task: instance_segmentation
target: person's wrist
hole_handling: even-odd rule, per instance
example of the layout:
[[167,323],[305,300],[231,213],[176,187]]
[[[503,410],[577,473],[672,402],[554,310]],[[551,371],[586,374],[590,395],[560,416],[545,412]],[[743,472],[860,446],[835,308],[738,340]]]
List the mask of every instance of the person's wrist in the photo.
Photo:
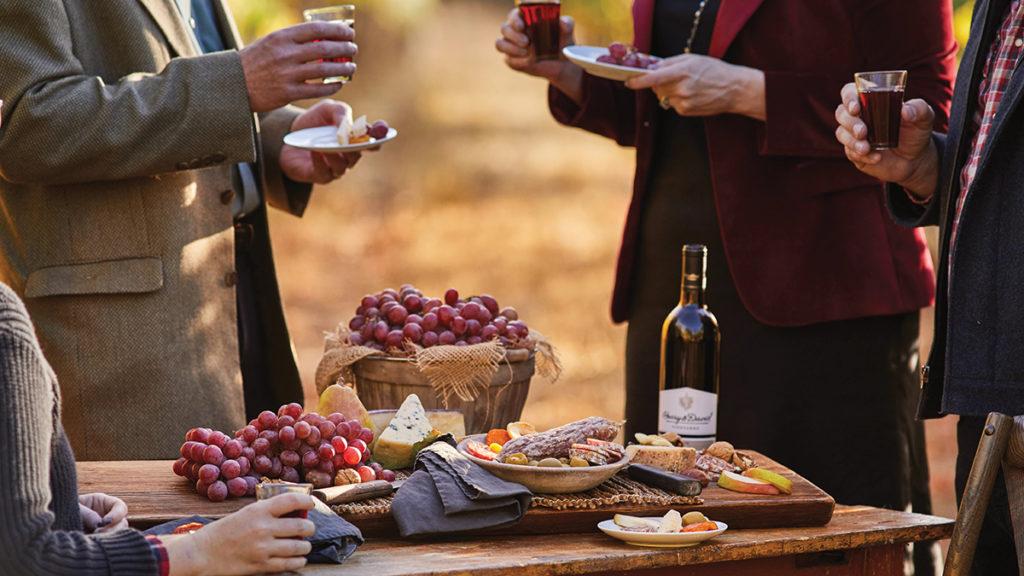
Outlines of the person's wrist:
[[909,178],[904,181],[897,183],[919,201],[927,201],[933,196],[937,187],[938,173],[938,155],[934,141],[929,140],[928,147],[915,161]]
[[733,85],[732,113],[741,115],[764,121],[766,117],[765,84],[765,76],[762,70],[743,66],[734,66],[736,79]]
[[560,66],[557,73],[546,78],[551,84],[563,92],[570,94],[574,93],[581,83],[582,75],[582,68],[566,60],[559,61]]

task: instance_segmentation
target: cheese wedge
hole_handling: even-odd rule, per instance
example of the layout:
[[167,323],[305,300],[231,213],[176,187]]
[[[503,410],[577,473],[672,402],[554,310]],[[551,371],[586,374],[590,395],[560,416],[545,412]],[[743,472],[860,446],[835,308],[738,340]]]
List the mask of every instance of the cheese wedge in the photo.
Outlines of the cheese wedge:
[[373,459],[386,469],[396,470],[412,467],[419,450],[433,442],[440,435],[430,422],[419,398],[414,394],[407,397],[392,420],[383,431],[373,450]]
[[352,114],[351,108],[348,108],[338,127],[337,136],[338,142],[343,146],[349,145],[350,136],[352,132],[353,124],[354,124]]

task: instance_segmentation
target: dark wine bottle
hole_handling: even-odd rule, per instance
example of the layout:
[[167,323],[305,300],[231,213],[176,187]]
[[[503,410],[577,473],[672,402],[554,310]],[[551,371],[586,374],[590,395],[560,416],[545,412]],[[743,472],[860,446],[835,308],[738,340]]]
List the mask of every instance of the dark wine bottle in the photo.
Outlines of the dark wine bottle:
[[685,245],[683,249],[683,270],[680,303],[670,313],[663,324],[661,346],[659,413],[659,433],[673,432],[679,435],[687,445],[699,449],[705,448],[716,440],[717,404],[719,385],[721,336],[717,320],[705,303],[707,248],[702,245]]

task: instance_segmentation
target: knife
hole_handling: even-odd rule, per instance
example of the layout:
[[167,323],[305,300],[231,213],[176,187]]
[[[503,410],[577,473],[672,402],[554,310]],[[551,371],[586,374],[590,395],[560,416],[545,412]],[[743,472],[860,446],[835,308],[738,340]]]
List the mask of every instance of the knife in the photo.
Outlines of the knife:
[[348,503],[389,496],[403,484],[405,480],[398,480],[391,482],[380,480],[337,486],[313,490],[312,495],[327,504],[332,505]]

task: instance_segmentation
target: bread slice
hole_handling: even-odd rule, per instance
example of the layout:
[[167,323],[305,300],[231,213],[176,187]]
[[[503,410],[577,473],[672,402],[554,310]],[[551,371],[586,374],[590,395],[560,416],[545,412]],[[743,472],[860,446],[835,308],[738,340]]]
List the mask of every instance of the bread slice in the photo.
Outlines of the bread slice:
[[657,467],[675,473],[681,473],[696,466],[697,451],[693,448],[687,447],[671,447],[636,445],[631,445],[626,448],[627,455],[631,456],[630,464],[645,464]]

